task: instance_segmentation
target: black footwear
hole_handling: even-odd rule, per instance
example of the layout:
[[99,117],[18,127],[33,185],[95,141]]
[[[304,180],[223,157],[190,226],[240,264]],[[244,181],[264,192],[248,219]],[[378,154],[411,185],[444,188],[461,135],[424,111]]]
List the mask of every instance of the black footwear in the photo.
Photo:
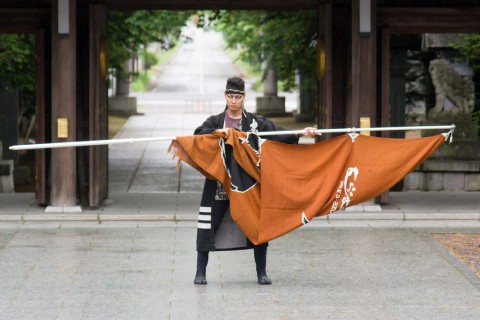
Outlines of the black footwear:
[[205,285],[207,284],[207,281],[205,272],[201,272],[197,270],[197,272],[194,280],[194,284]]
[[258,277],[258,284],[263,285],[268,285],[272,284],[272,282],[269,278],[264,272],[263,274],[259,274]]

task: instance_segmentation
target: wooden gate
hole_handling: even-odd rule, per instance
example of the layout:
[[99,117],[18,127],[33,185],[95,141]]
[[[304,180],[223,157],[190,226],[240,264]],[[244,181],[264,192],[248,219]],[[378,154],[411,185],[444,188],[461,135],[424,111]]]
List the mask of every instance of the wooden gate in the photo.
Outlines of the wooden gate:
[[[107,63],[108,59],[107,32],[107,7],[104,5],[90,5],[89,10],[89,85],[88,91],[89,100],[88,102],[89,114],[88,124],[89,122],[88,135],[89,140],[108,139],[108,117]],[[108,195],[108,146],[96,146],[89,147],[88,168],[89,166],[88,176],[89,186],[88,190],[89,196],[89,206],[94,207],[98,206]]]

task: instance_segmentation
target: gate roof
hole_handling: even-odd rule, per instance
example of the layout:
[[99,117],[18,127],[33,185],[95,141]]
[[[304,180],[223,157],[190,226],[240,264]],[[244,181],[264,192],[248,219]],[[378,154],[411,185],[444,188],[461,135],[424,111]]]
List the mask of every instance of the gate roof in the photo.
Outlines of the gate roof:
[[[323,3],[332,3],[336,5],[350,4],[351,0],[252,0],[243,0],[239,1],[225,0],[77,0],[78,5],[97,4],[105,4],[111,9],[175,9],[179,10],[198,9],[231,9],[280,10],[303,9],[314,9]],[[377,7],[480,7],[480,0],[377,0]],[[0,9],[11,8],[47,8],[51,7],[52,0],[0,0]]]

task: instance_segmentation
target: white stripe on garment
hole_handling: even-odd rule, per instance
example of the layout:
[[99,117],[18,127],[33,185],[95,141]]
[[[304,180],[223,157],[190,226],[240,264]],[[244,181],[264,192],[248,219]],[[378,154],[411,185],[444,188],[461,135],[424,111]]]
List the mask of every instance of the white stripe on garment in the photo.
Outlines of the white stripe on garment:
[[199,221],[198,225],[198,229],[211,229],[211,224],[209,223],[200,223]]
[[205,215],[199,214],[198,216],[198,220],[207,221],[211,221],[211,215]]
[[211,213],[211,207],[200,207],[199,212],[206,213]]

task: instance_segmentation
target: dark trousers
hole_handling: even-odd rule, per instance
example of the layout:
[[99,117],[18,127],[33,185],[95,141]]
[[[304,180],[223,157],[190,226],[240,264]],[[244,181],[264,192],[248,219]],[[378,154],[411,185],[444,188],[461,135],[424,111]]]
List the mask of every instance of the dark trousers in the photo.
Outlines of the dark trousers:
[[[266,274],[266,264],[267,250],[268,244],[262,244],[260,245],[254,246],[253,251],[254,249],[254,259],[255,259],[257,275]],[[197,251],[197,271],[205,273],[208,262],[209,256],[209,252],[203,252]]]
[[[266,262],[267,250],[268,244],[266,243],[253,247],[257,274],[266,274]],[[228,208],[229,202],[227,201],[215,201],[215,210],[216,214],[213,223],[214,231],[215,233],[218,229]],[[208,262],[209,252],[203,252],[197,251],[197,270],[205,273]]]

